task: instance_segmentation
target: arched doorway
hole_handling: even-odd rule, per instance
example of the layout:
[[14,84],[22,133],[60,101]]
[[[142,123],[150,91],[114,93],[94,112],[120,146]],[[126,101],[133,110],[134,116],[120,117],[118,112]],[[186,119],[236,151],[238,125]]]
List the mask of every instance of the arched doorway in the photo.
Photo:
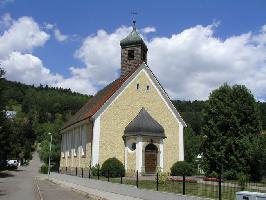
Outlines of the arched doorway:
[[145,148],[145,173],[154,173],[156,172],[157,160],[158,148],[153,144],[152,143],[148,144]]

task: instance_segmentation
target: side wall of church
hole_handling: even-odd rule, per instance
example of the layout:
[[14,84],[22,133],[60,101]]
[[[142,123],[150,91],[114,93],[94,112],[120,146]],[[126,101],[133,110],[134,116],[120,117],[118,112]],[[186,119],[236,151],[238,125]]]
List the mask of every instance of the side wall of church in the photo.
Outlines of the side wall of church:
[[[164,164],[164,171],[170,171],[171,166],[180,159],[179,156],[179,125],[173,114],[162,99],[157,90],[148,77],[147,71],[146,73],[143,69],[124,90],[101,115],[100,137],[99,162],[100,165],[109,158],[114,157],[125,163],[124,142],[122,138],[125,128],[134,118],[138,114],[142,107],[144,107],[154,119],[162,125],[165,131],[166,138],[163,146],[164,150],[163,154]],[[133,170],[135,170],[135,161],[128,156],[127,166]],[[137,89],[137,84],[139,84],[139,89]],[[146,89],[148,85],[149,89]]]
[[[67,137],[65,144],[62,144],[64,143],[64,139],[62,139],[62,143],[61,145],[65,146],[61,148],[60,169],[64,174],[66,169],[68,174],[72,173],[71,174],[75,173],[76,168],[78,168],[78,172],[80,175],[80,169],[83,168],[85,169],[90,167],[91,156],[92,134],[92,122],[88,121],[84,124],[78,124],[75,126],[69,128],[62,133],[63,135],[64,133],[66,138]],[[74,155],[74,149],[73,147],[75,142],[74,135],[72,138],[72,134],[78,134],[83,131],[82,130],[82,128],[85,128],[86,137],[86,141],[82,141],[85,137],[82,138],[82,133],[80,135],[81,137],[76,137],[79,138],[78,149],[77,147],[76,151]],[[83,142],[85,142],[85,146],[86,149],[83,149],[84,145],[81,144],[84,144]],[[70,133],[69,137],[66,136]],[[77,132],[74,131],[76,130]]]

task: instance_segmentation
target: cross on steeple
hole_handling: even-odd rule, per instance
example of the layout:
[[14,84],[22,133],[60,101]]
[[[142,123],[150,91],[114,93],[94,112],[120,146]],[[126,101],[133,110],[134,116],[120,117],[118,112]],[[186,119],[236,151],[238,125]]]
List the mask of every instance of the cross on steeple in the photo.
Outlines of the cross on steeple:
[[137,14],[137,12],[135,11],[133,11],[131,12],[133,20],[132,21],[133,25],[132,23],[133,30],[136,30],[136,18],[135,18]]

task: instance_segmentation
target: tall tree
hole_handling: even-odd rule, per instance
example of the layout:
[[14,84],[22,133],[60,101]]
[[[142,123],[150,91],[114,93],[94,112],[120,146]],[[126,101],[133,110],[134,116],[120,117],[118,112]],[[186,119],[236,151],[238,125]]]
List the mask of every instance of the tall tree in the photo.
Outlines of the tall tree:
[[205,135],[202,147],[204,168],[207,173],[216,172],[218,173],[222,171],[226,174],[230,174],[234,177],[237,172],[250,173],[250,168],[251,170],[249,153],[252,146],[253,140],[257,137],[261,130],[260,125],[259,116],[255,99],[249,90],[245,86],[237,85],[230,87],[229,85],[225,84],[218,89],[213,91],[210,95],[204,115],[204,121],[203,132]]
[[197,157],[200,153],[201,135],[197,135],[193,130],[190,125],[191,124],[188,124],[188,128],[187,126],[184,130],[184,145],[185,153],[185,161],[186,161],[194,165]]
[[9,152],[10,150],[10,142],[11,144],[10,137],[11,135],[9,134],[10,128],[10,124],[9,126],[8,120],[6,116],[6,99],[4,93],[5,88],[4,81],[4,75],[5,73],[3,69],[1,67],[0,70],[0,160],[6,160]]

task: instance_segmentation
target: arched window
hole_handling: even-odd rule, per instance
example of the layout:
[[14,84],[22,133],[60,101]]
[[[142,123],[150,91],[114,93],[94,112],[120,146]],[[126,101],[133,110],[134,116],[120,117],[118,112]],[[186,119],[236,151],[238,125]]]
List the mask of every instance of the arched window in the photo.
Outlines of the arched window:
[[157,146],[151,143],[149,144],[145,147],[145,152],[157,152],[158,150],[158,148],[156,147]]
[[134,60],[134,50],[128,50],[128,60]]

